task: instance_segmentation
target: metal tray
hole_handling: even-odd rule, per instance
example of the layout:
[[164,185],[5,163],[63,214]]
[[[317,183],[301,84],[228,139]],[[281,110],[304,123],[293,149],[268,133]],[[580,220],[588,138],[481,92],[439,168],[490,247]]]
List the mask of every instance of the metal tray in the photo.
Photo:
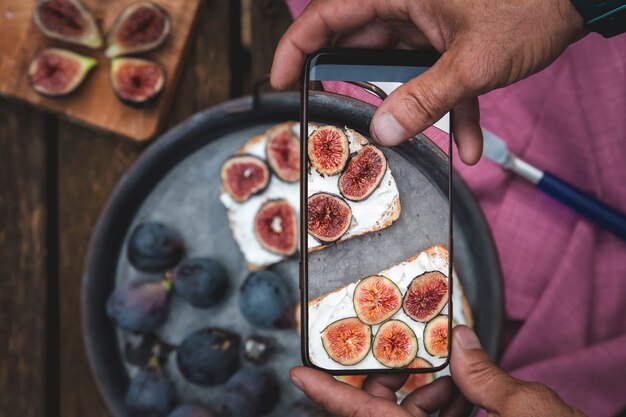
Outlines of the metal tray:
[[[281,381],[281,402],[271,415],[278,415],[300,394],[288,381],[288,368],[300,364],[300,340],[295,330],[261,331],[249,326],[238,312],[237,289],[249,273],[228,226],[225,210],[218,199],[220,183],[219,168],[223,160],[253,135],[264,131],[273,124],[299,118],[299,94],[290,92],[266,94],[253,100],[249,97],[233,100],[195,115],[164,135],[148,148],[117,186],[100,217],[91,239],[84,273],[82,294],[83,332],[90,364],[99,389],[113,416],[125,416],[124,397],[133,368],[125,365],[120,348],[128,336],[116,331],[105,313],[106,300],[117,283],[126,280],[158,278],[158,276],[138,273],[126,263],[125,241],[133,225],[148,220],[157,220],[173,226],[182,233],[187,243],[189,256],[210,256],[222,261],[229,271],[231,288],[224,301],[218,307],[207,310],[196,310],[174,296],[168,320],[159,333],[164,340],[175,344],[192,331],[205,326],[215,326],[233,329],[243,337],[253,334],[269,335],[279,343],[283,350],[269,365]],[[486,223],[470,192],[458,176],[453,177],[454,206],[454,262],[473,312],[479,337],[490,354],[494,356],[497,350],[502,316],[501,278],[497,255]],[[312,99],[311,104],[325,121],[343,124],[367,135],[374,108],[366,103],[323,92]],[[219,388],[202,388],[186,382],[179,374],[172,353],[166,366],[168,374],[175,383],[180,400],[191,400],[209,405],[220,392]],[[400,149],[404,157],[429,172],[437,172],[436,147],[427,140],[415,142]],[[272,268],[289,281],[294,297],[298,294],[298,260],[288,260]]]

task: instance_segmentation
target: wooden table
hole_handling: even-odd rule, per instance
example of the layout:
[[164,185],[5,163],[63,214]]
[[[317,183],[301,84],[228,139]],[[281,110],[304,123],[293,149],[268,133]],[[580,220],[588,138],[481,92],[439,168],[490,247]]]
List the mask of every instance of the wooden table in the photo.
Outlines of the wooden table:
[[[115,184],[145,148],[130,141],[78,126],[20,103],[0,98],[0,417],[43,417],[101,417],[109,414],[95,386],[87,361],[82,340],[79,302],[82,270],[87,245],[94,223]],[[249,93],[254,79],[269,71],[276,43],[290,22],[289,13],[281,0],[204,0],[200,10],[198,29],[167,124],[173,126],[193,113],[236,96]]]

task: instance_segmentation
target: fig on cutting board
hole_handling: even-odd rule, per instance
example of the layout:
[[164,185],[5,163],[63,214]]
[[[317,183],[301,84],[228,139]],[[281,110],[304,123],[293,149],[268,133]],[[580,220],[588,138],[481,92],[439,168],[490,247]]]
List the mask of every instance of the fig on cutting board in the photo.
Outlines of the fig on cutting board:
[[163,68],[158,64],[154,62],[137,58],[116,58],[111,61],[111,72],[110,77],[113,90],[118,98],[124,103],[135,107],[139,107],[150,104],[154,102],[163,89],[165,81],[165,73]]
[[271,168],[281,180],[291,183],[296,182],[300,179],[300,141],[294,134],[290,126],[284,125],[270,131],[266,146],[266,152],[267,160]]
[[424,330],[424,345],[426,350],[430,355],[438,357],[448,357],[449,333],[449,323],[447,315],[440,315],[428,322]]
[[353,300],[355,310],[358,317],[363,323],[371,325],[379,324],[390,318],[401,308],[402,302],[402,293],[396,284],[388,278],[379,275],[375,275],[362,279],[356,286],[354,291]]
[[162,44],[170,33],[171,27],[171,19],[167,12],[159,6],[149,1],[139,1],[128,6],[117,18],[107,36],[107,42],[108,46],[104,54],[110,58],[152,50]]
[[429,271],[415,278],[409,285],[403,299],[403,308],[405,313],[411,318],[416,321],[423,322],[429,321],[439,313],[448,301],[448,281],[444,274],[438,271]]
[[[407,379],[403,386],[400,389],[400,393],[407,394],[423,386],[428,384],[434,380],[434,373],[416,373],[410,375]],[[404,368],[412,369],[433,368],[432,364],[426,360],[420,357],[416,358],[408,365]]]
[[335,175],[341,172],[345,166],[349,155],[349,143],[344,131],[334,126],[328,125],[319,127],[308,137],[308,155],[311,165],[321,174],[330,176]]
[[246,154],[230,157],[224,162],[221,168],[221,172],[222,188],[236,201],[241,203],[247,200],[253,195],[262,192],[268,186],[270,179],[270,172],[266,163],[261,159],[255,156]]
[[75,90],[83,81],[88,73],[96,64],[96,60],[92,58],[84,56],[62,49],[50,48],[42,51],[35,56],[31,62],[28,73],[30,84],[35,91],[43,95],[56,97],[66,95]]
[[341,198],[332,194],[320,192],[312,195],[308,198],[307,207],[307,229],[309,234],[322,243],[327,244],[332,243],[340,239],[346,232],[351,225],[352,217],[352,212],[350,206]]
[[263,247],[271,252],[285,256],[290,256],[295,253],[297,246],[297,220],[295,211],[286,199],[278,199],[276,200],[271,200],[263,204],[256,215],[254,223],[254,231],[257,238]]
[[356,317],[351,317],[335,321],[328,325],[322,332],[322,341],[324,349],[332,360],[343,365],[353,365],[363,360],[371,349],[371,327],[363,323]]
[[48,37],[60,40],[69,43],[81,45],[94,49],[99,49],[102,45],[102,37],[99,29],[92,15],[86,7],[79,0],[38,0],[33,10],[33,19],[37,27]]
[[383,365],[390,368],[402,368],[409,364],[416,356],[418,349],[418,343],[416,335],[410,327],[404,322],[397,320],[388,320],[379,327],[373,342],[373,353],[375,358]]
[[387,161],[381,150],[372,145],[366,145],[355,153],[349,160],[346,168],[339,178],[338,184],[340,192],[346,199],[354,201],[360,201],[365,199],[371,195],[380,184],[387,170]]

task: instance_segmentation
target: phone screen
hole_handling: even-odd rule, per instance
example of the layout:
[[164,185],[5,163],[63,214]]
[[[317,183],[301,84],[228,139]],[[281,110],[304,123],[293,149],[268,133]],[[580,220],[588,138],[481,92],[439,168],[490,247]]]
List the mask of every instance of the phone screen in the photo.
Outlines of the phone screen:
[[451,175],[449,114],[431,128],[404,144],[391,148],[379,147],[369,135],[370,122],[377,105],[385,95],[428,70],[436,58],[431,55],[420,57],[406,51],[377,53],[333,51],[319,54],[309,59],[304,78],[302,123],[301,230],[303,362],[338,375],[397,371],[406,372],[430,372],[446,367],[449,354],[448,336],[451,326],[451,216],[450,181]]

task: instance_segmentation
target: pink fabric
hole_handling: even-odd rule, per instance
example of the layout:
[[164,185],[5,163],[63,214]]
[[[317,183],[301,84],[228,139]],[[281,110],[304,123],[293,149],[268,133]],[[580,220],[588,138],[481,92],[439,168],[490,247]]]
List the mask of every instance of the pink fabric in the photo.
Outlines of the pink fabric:
[[[500,256],[504,275],[506,315],[504,348],[500,363],[503,368],[521,379],[543,382],[555,390],[568,402],[591,416],[613,416],[626,406],[626,244],[611,234],[595,226],[525,182],[484,159],[474,167],[463,166],[455,157],[456,168],[466,180],[478,199],[491,227]],[[491,92],[480,99],[483,125],[506,139],[512,151],[532,163],[561,177],[626,213],[626,35],[607,40],[592,34],[569,48],[553,65],[538,74],[506,88]],[[327,89],[355,96],[371,98],[370,94],[350,85],[331,86]],[[307,4],[306,0],[287,0],[292,13],[299,14]],[[441,139],[439,130],[431,128],[424,133],[433,139]]]

